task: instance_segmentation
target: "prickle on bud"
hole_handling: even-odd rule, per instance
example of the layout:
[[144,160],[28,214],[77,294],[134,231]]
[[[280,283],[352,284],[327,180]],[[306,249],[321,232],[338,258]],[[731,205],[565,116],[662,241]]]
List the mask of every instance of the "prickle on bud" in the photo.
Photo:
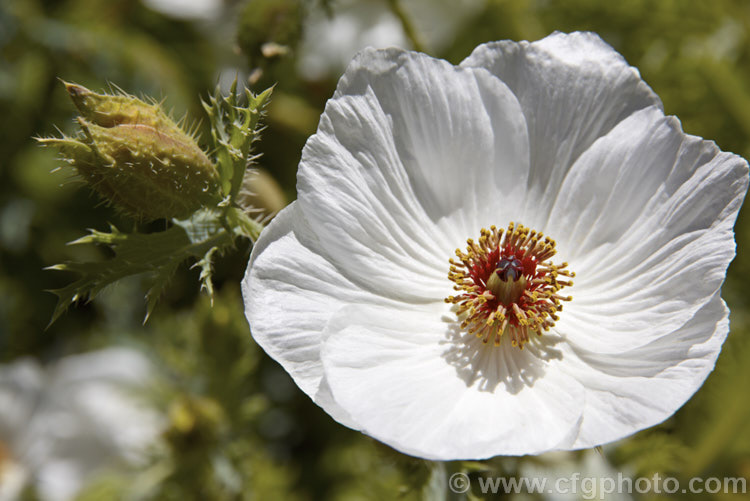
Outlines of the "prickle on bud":
[[82,132],[76,137],[48,138],[40,139],[41,144],[56,146],[90,186],[111,203],[138,219],[185,218],[202,206],[214,206],[221,201],[217,170],[214,164],[198,145],[194,136],[184,130],[164,112],[158,103],[149,103],[123,93],[118,95],[98,94],[80,85],[63,82],[71,98],[81,115],[77,120]]

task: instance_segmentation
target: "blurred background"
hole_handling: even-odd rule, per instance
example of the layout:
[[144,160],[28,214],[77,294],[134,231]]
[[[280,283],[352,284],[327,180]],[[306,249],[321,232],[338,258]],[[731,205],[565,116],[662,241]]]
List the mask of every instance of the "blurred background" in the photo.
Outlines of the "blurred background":
[[[75,111],[58,77],[102,92],[114,84],[132,94],[163,99],[174,114],[197,124],[204,116],[200,103],[218,85],[226,89],[237,76],[258,92],[276,83],[259,151],[256,205],[273,214],[295,197],[295,173],[302,149],[348,60],[364,46],[414,48],[458,64],[479,43],[501,39],[536,40],[554,31],[593,30],[623,55],[662,99],[667,113],[679,116],[686,132],[715,140],[722,149],[750,157],[750,3],[745,0],[632,0],[616,2],[589,0],[79,0],[1,0],[0,5],[0,427],[0,499],[136,499],[311,499],[360,500],[442,498],[446,467],[407,457],[335,423],[297,388],[285,372],[253,343],[244,316],[239,286],[250,253],[247,244],[217,259],[215,278],[217,293],[213,306],[199,293],[198,270],[183,265],[145,326],[144,287],[138,277],[121,281],[91,302],[78,304],[48,327],[57,298],[46,290],[67,286],[75,275],[43,269],[59,262],[106,258],[101,248],[65,245],[92,228],[103,230],[111,223],[124,230],[134,225],[59,168],[56,151],[38,147],[32,138],[73,132]],[[503,458],[447,468],[470,468],[472,477],[506,475],[560,476],[569,471],[673,476],[686,482],[690,477],[750,477],[750,286],[750,213],[742,211],[736,229],[738,254],[731,266],[723,294],[732,311],[732,331],[713,374],[697,395],[666,423],[595,452],[562,453],[533,458]],[[105,414],[99,403],[111,384],[130,384],[127,395],[138,409],[122,410],[114,401]],[[651,499],[690,497],[652,493],[632,498]],[[721,499],[733,496],[718,492],[700,498]],[[209,137],[205,118],[198,127]],[[537,499],[530,495],[506,496],[515,499]]]

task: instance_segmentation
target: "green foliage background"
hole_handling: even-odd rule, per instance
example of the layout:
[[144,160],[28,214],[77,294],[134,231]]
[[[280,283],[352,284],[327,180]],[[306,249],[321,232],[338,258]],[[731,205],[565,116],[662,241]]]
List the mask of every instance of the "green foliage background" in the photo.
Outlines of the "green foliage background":
[[[407,457],[335,423],[296,388],[288,376],[253,343],[243,315],[239,286],[250,250],[245,244],[217,261],[215,273],[216,298],[213,307],[199,293],[199,270],[181,267],[146,326],[143,284],[137,278],[122,281],[91,303],[76,306],[46,330],[56,299],[44,290],[63,288],[75,275],[42,269],[55,263],[106,258],[95,246],[65,246],[89,229],[130,228],[133,223],[103,204],[87,189],[67,182],[69,173],[59,170],[55,151],[37,147],[31,137],[72,131],[74,111],[57,77],[100,91],[111,82],[131,93],[166,99],[167,106],[196,120],[203,116],[200,102],[216,85],[237,74],[245,78],[256,68],[254,92],[276,83],[262,140],[258,143],[259,163],[278,182],[287,199],[293,199],[296,167],[302,149],[338,79],[338,70],[311,80],[298,72],[297,57],[307,40],[302,38],[312,13],[335,15],[343,8],[379,9],[400,20],[411,44],[457,64],[479,43],[501,39],[539,39],[553,31],[593,30],[622,53],[661,97],[667,113],[679,116],[686,132],[714,139],[722,149],[750,157],[750,2],[742,0],[633,0],[614,2],[594,0],[479,0],[450,2],[439,0],[341,0],[225,1],[217,19],[187,22],[159,13],[134,0],[5,0],[0,5],[0,362],[30,354],[45,360],[114,343],[141,346],[161,369],[164,383],[154,390],[154,404],[170,417],[170,428],[165,433],[166,452],[155,456],[147,471],[103,476],[82,495],[84,499],[121,499],[136,484],[143,499],[379,499],[440,497],[439,466]],[[736,226],[738,250],[722,294],[732,309],[732,331],[714,372],[696,396],[668,422],[606,448],[604,453],[617,470],[646,475],[658,472],[685,480],[693,476],[750,476],[750,363],[750,215],[745,208]],[[480,465],[452,464],[447,469],[471,471],[471,476],[516,475],[529,463],[545,462],[539,458],[497,458]],[[435,43],[428,35],[432,24],[443,22],[454,27],[451,35]],[[289,50],[287,54],[266,58],[260,48],[269,41]],[[204,118],[203,140],[210,138]],[[724,499],[724,493],[703,497]]]

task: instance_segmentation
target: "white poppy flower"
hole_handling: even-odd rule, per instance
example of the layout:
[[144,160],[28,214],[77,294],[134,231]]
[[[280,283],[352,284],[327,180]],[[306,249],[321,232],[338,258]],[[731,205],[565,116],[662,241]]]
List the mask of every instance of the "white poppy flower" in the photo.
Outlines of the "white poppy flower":
[[[243,284],[246,312],[255,340],[290,373],[300,388],[335,419],[406,453],[432,459],[480,458],[590,447],[618,439],[667,419],[697,390],[713,368],[728,330],[728,312],[719,291],[735,249],[733,225],[748,185],[748,163],[709,142],[682,132],[678,119],[665,116],[658,98],[619,54],[592,33],[555,34],[535,43],[498,42],[480,46],[458,68],[425,55],[397,50],[365,50],[349,66],[303,152],[298,174],[298,200],[279,214],[258,239]],[[539,231],[557,243],[538,238]]]
[[142,355],[130,349],[112,348],[101,351],[67,357],[44,369],[33,359],[23,359],[0,367],[0,500],[14,500],[27,483],[33,484],[40,499],[47,501],[64,501],[72,499],[92,476],[107,466],[114,466],[122,462],[133,463],[143,459],[146,448],[151,445],[161,431],[161,419],[153,412],[136,402],[131,392],[144,386],[152,373],[151,365]]

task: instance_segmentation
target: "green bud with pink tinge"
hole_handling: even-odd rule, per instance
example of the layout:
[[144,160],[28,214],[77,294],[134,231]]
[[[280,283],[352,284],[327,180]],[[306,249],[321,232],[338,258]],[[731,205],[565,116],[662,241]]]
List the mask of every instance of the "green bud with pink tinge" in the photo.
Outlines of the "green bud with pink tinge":
[[76,137],[49,138],[39,140],[44,144],[58,147],[63,156],[89,185],[109,202],[138,219],[185,218],[203,206],[214,206],[221,201],[217,168],[198,145],[195,137],[184,130],[163,111],[158,103],[148,103],[129,95],[97,94],[79,85],[64,82],[66,89],[81,115],[77,120],[82,132]]

